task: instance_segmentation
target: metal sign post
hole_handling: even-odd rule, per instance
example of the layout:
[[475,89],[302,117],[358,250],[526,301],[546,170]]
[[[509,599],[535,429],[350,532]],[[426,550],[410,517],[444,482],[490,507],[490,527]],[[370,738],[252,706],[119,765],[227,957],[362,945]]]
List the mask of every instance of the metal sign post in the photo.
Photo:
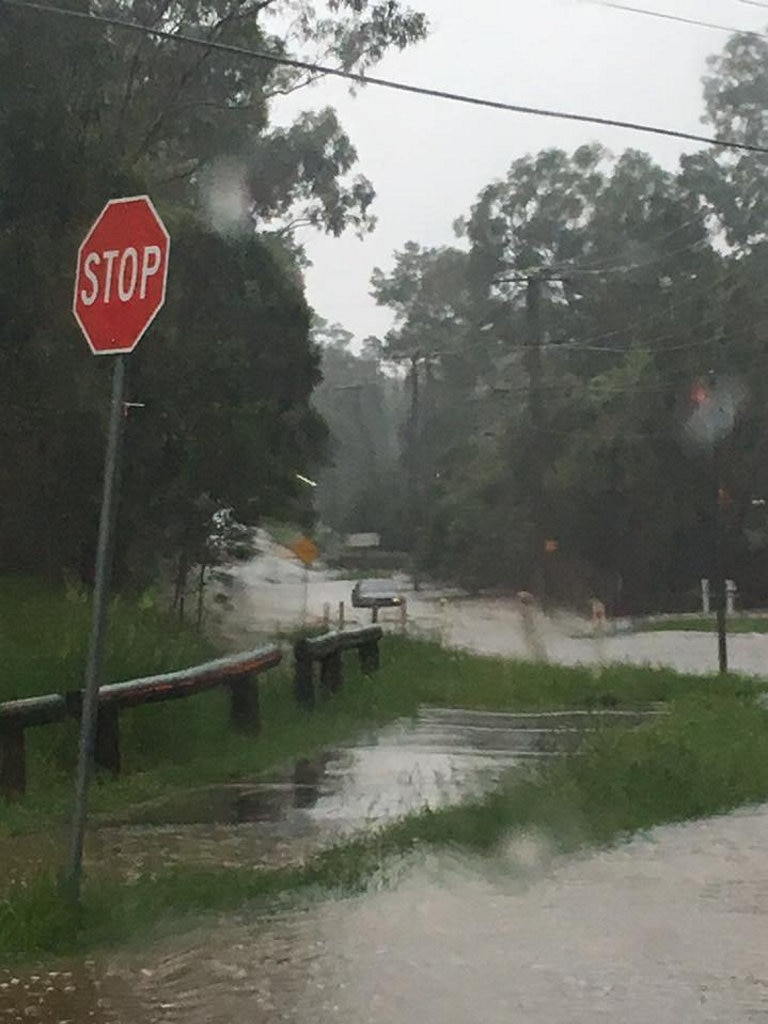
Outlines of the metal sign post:
[[302,563],[304,567],[303,582],[303,592],[301,622],[302,629],[306,627],[308,616],[309,572],[309,565],[318,558],[320,553],[318,548],[310,538],[302,536],[293,540],[289,545],[289,549]]
[[75,901],[79,900],[82,870],[82,860],[89,784],[92,770],[97,721],[99,687],[103,654],[112,565],[120,462],[125,416],[124,406],[126,355],[120,355],[115,358],[112,379],[112,390],[96,560],[91,635],[85,674],[80,730],[80,735],[71,840],[65,883],[68,892]]
[[702,580],[703,609],[708,610],[710,595],[716,613],[718,668],[721,676],[728,673],[727,603],[727,581],[726,558],[727,551],[726,508],[729,500],[725,485],[724,444],[733,432],[745,395],[739,383],[725,379],[718,380],[716,373],[710,369],[707,381],[700,379],[692,383],[690,394],[691,411],[686,426],[687,436],[702,453],[707,453],[711,493],[711,578],[708,585]]
[[98,724],[98,704],[113,556],[115,524],[118,504],[120,459],[125,419],[125,381],[127,353],[132,352],[165,302],[170,240],[165,226],[147,195],[110,200],[86,235],[78,251],[72,311],[94,355],[108,355],[114,359],[110,410],[96,558],[91,633],[84,680],[71,841],[63,885],[73,902],[79,902],[88,796]]

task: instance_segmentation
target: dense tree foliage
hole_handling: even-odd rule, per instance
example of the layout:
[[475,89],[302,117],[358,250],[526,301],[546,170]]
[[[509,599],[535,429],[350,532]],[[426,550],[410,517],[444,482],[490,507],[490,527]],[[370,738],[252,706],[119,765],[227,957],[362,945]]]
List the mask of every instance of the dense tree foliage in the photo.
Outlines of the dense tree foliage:
[[[249,523],[266,514],[307,518],[312,512],[294,477],[297,466],[318,463],[326,442],[326,429],[309,401],[320,378],[318,349],[309,336],[310,314],[303,292],[298,224],[333,232],[370,230],[373,186],[355,170],[356,152],[332,110],[306,111],[288,128],[273,128],[269,120],[270,98],[306,85],[306,76],[290,68],[67,18],[3,7],[0,11],[0,519],[0,569],[91,574],[108,395],[109,362],[91,357],[69,314],[76,247],[106,199],[149,191],[169,225],[173,240],[168,305],[129,364],[129,398],[140,404],[129,416],[118,564],[125,577],[150,572],[159,556],[177,558],[181,569],[200,554],[214,507],[232,508]],[[163,0],[98,0],[93,12],[279,55],[291,51],[351,69],[372,66],[389,47],[404,47],[424,37],[425,20],[396,1],[329,0],[313,9],[299,0]]]
[[352,335],[338,325],[329,325],[318,318],[313,330],[313,338],[320,347],[323,380],[315,391],[313,404],[328,425],[330,436],[330,465],[319,474],[316,496],[316,508],[323,524],[341,534],[370,531],[380,532],[385,546],[401,548],[407,528],[404,513],[405,494],[398,468],[398,426],[402,417],[402,392],[398,379],[383,373],[377,351],[365,347],[358,355],[351,350]]
[[[693,606],[699,577],[711,575],[717,502],[726,527],[726,568],[751,602],[768,599],[765,504],[768,437],[768,354],[765,347],[768,180],[764,156],[713,151],[684,157],[677,172],[668,172],[634,149],[614,157],[598,146],[584,146],[570,154],[553,149],[514,161],[505,177],[486,186],[457,228],[466,248],[424,249],[411,241],[396,255],[392,271],[373,274],[374,294],[395,313],[396,324],[380,345],[385,359],[408,362],[418,405],[401,457],[412,478],[414,556],[430,571],[476,586],[530,587],[549,600],[585,600],[594,593],[623,610]],[[765,145],[766,47],[756,37],[737,37],[713,61],[705,85],[706,114],[718,133]]]

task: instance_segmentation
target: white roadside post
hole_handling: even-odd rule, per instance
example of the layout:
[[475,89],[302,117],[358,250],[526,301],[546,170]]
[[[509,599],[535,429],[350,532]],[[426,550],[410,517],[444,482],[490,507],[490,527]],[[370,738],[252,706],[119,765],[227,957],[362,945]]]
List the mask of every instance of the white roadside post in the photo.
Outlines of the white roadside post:
[[703,614],[708,615],[711,609],[710,598],[710,582],[708,578],[702,578],[701,581],[702,605],[702,610]]

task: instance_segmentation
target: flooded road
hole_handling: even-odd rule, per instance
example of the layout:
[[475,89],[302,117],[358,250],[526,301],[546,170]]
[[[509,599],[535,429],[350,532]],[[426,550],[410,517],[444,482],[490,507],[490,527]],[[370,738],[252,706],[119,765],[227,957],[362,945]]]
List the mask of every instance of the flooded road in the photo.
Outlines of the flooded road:
[[[432,637],[449,646],[510,658],[538,658],[542,652],[548,661],[562,665],[628,663],[671,667],[683,672],[706,674],[718,671],[717,640],[714,634],[687,632],[617,632],[595,638],[589,619],[561,612],[548,617],[536,611],[534,624],[536,641],[532,648],[530,632],[526,630],[519,602],[513,598],[469,598],[459,594],[425,590],[414,592],[407,576],[395,575],[394,580],[407,600],[407,630],[414,635]],[[323,621],[324,611],[329,610],[332,622],[337,623],[339,603],[344,602],[346,624],[369,623],[370,612],[350,607],[352,581],[334,578],[320,568],[305,574],[302,567],[275,553],[253,561],[235,570],[231,610],[223,630],[235,647],[247,639],[263,638],[300,625],[306,608],[306,620],[314,625]],[[729,665],[734,672],[763,677],[768,671],[768,634],[739,634],[729,636]],[[389,630],[401,629],[399,609],[384,609],[379,620]]]
[[0,974],[0,1020],[124,1024],[263,1024],[292,1021],[301,1024],[498,1024],[514,1021],[554,1024],[715,1022],[733,1024],[768,1020],[768,877],[764,866],[768,837],[768,811],[764,808],[677,827],[661,828],[618,849],[559,859],[532,838],[511,840],[502,858],[493,864],[434,858],[412,866],[397,888],[339,902],[326,901],[271,917],[234,916],[183,935],[156,941],[150,948],[99,957],[84,964],[62,965],[54,977],[44,971]]
[[[430,855],[403,865],[396,886],[342,901],[322,900],[269,915],[238,914],[214,918],[180,934],[157,935],[129,950],[14,971],[0,969],[0,1023],[37,1021],[41,1024],[274,1024],[506,1024],[512,1020],[535,1024],[768,1022],[768,807],[655,831],[616,849],[560,858],[536,837],[513,836],[494,862]],[[300,859],[350,831],[426,807],[437,807],[493,785],[501,772],[525,768],[576,746],[585,729],[623,720],[609,712],[522,716],[429,709],[414,723],[398,722],[360,742],[290,766],[263,782],[190,791],[181,800],[143,807],[137,820],[112,822],[89,838],[89,862],[110,865],[126,875],[180,862],[207,865],[277,864]],[[664,633],[596,639],[575,635],[574,622],[538,622],[547,657],[556,662],[639,660],[703,672],[714,668],[714,637]],[[518,607],[511,601],[449,602],[409,594],[410,629],[489,654],[527,655]],[[252,580],[233,620],[240,637],[295,625],[303,604],[301,570],[294,579]],[[768,637],[741,636],[731,646],[736,667],[759,674],[768,662]],[[348,599],[350,584],[316,577],[309,585],[308,615],[319,620],[325,603]]]

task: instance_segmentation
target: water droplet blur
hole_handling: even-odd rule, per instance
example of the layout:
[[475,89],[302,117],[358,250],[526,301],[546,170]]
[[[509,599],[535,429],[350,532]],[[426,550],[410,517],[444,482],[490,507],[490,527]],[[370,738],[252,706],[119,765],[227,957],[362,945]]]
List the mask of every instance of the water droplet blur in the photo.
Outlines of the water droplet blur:
[[201,201],[210,227],[219,234],[230,235],[246,230],[253,225],[250,215],[250,201],[246,185],[245,168],[241,162],[233,159],[219,159],[201,176],[200,187]]

